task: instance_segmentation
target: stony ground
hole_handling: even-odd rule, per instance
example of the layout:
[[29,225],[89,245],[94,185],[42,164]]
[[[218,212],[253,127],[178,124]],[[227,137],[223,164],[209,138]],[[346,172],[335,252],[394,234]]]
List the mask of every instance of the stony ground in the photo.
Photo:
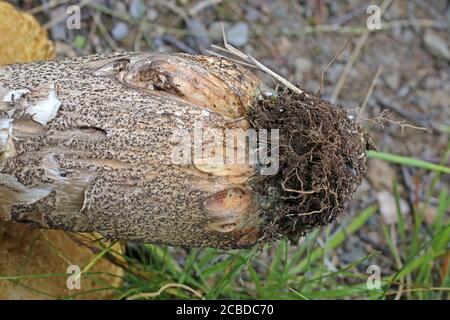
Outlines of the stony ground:
[[[81,29],[68,31],[65,26],[67,7],[80,1],[11,1],[35,14],[47,28],[56,45],[58,56],[82,55],[106,51],[125,50],[179,51],[193,53],[206,53],[212,44],[222,45],[222,22],[229,42],[244,52],[248,53],[287,79],[316,92],[321,86],[321,76],[328,63],[345,47],[324,74],[322,96],[343,107],[359,111],[359,117],[372,136],[377,149],[438,163],[449,146],[450,122],[450,2],[438,0],[384,1],[387,8],[381,16],[382,30],[369,32],[366,27],[367,7],[374,2],[365,0],[343,1],[320,0],[316,1],[288,1],[248,0],[244,1],[210,0],[145,1],[139,0],[111,1],[107,0],[81,1]],[[370,160],[368,174],[349,209],[349,219],[357,212],[371,204],[378,203],[381,209],[357,235],[349,237],[330,260],[330,264],[335,268],[362,257],[373,251],[388,252],[382,227],[396,222],[395,204],[392,194],[392,178],[398,179],[404,214],[408,222],[411,218],[411,209],[424,200],[426,188],[432,176],[430,172],[409,167],[388,164],[379,160]],[[433,198],[424,220],[431,224],[436,214],[436,202]],[[394,262],[381,254],[376,263],[392,269]],[[448,174],[438,182],[438,190],[450,182]],[[260,74],[270,84],[274,84],[270,77]],[[450,166],[450,159],[443,159],[446,165]]]

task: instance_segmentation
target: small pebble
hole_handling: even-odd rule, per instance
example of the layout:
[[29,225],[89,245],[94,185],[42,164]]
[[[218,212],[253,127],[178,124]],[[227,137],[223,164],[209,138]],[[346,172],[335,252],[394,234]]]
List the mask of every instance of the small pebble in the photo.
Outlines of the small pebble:
[[387,74],[384,78],[384,80],[387,86],[391,89],[395,91],[397,91],[400,85],[401,78],[399,72],[395,71],[394,71],[391,73]]
[[199,45],[202,49],[207,48],[209,47],[210,43],[207,31],[205,27],[201,21],[193,19],[195,20],[190,20],[187,25],[189,29],[194,37],[196,41],[196,44]]
[[215,41],[221,41],[223,36],[222,31],[222,23],[223,25],[225,30],[229,29],[230,23],[222,21],[215,21],[210,24],[208,28],[211,39]]
[[112,35],[115,40],[121,40],[127,36],[129,32],[129,28],[128,25],[122,22],[118,22],[113,26],[112,31]]
[[155,21],[158,17],[158,11],[157,11],[154,9],[148,9],[146,13],[146,18],[150,21]]
[[247,19],[254,22],[255,21],[257,21],[260,15],[259,11],[253,8],[249,7],[246,11],[246,19]]
[[295,78],[297,82],[301,82],[304,78],[304,74],[308,73],[311,69],[312,67],[312,63],[309,58],[301,57],[297,57],[294,63],[295,71]]
[[340,63],[335,62],[329,67],[326,73],[326,77],[328,81],[332,83],[336,82],[342,71],[344,67],[344,65]]
[[406,97],[410,92],[411,91],[409,86],[407,85],[402,86],[398,91],[397,94],[399,97]]
[[430,30],[427,30],[423,38],[426,49],[433,55],[438,58],[445,60],[450,61],[450,50],[448,44],[438,35],[434,32]]
[[247,24],[243,22],[239,22],[231,27],[226,32],[228,42],[233,45],[238,47],[243,46],[248,43],[249,37],[249,28]]
[[131,16],[136,19],[141,19],[143,16],[145,12],[145,6],[142,0],[131,0],[129,7],[129,11]]

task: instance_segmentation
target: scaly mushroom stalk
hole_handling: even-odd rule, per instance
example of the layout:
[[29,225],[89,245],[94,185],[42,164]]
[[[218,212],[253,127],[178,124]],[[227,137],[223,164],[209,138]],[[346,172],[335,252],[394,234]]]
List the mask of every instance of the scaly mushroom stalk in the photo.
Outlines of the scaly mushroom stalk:
[[[274,93],[267,89],[256,76],[233,62],[223,58],[177,54],[137,53],[118,53],[27,64],[18,64],[0,68],[0,217],[38,227],[80,232],[98,232],[107,238],[194,247],[240,248],[253,246],[259,240],[271,240],[281,234],[294,239],[314,226],[332,221],[340,214],[359,183],[364,170],[366,141],[362,132],[343,112],[309,94],[300,95],[290,92]],[[346,190],[339,190],[342,196],[328,197],[343,185],[334,187],[326,175],[318,181],[310,178],[312,174],[320,177],[322,173],[295,172],[297,164],[285,144],[297,155],[305,152],[301,145],[310,146],[314,139],[318,148],[329,146],[330,158],[343,174]],[[309,121],[318,131],[309,138],[295,135],[296,112],[315,117],[319,122]],[[344,139],[322,139],[321,113],[327,114],[326,120]],[[257,161],[222,161],[230,157],[230,151],[247,150],[249,155],[259,154]],[[240,138],[242,133],[249,135],[255,128],[264,138],[263,145],[247,143]],[[274,112],[283,108],[292,111],[290,119],[285,119]],[[267,159],[275,155],[280,151],[279,163],[267,164]],[[267,134],[263,129],[279,129],[280,136]],[[344,144],[351,148],[351,154],[339,154]],[[318,160],[312,155],[300,159],[314,163]],[[261,149],[267,149],[267,144],[272,151],[261,158]],[[298,178],[295,183],[290,182],[293,171]],[[323,206],[315,202],[321,198],[326,200]],[[324,209],[302,212],[318,206]],[[308,110],[300,109],[304,105],[311,106]]]

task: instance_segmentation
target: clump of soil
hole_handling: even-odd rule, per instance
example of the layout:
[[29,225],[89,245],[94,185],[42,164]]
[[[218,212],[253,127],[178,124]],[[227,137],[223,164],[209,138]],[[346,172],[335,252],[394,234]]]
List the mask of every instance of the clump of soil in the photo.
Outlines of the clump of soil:
[[308,91],[301,94],[295,93],[288,89],[280,89],[277,96],[258,100],[248,112],[248,118],[256,129],[279,129],[279,169],[276,175],[262,176],[254,186],[265,203],[269,203],[265,213],[267,223],[264,237],[266,241],[285,236],[296,243],[302,235],[314,228],[328,224],[342,216],[349,201],[360,184],[366,171],[366,149],[370,149],[370,142],[361,127],[348,115],[347,111],[317,97]]

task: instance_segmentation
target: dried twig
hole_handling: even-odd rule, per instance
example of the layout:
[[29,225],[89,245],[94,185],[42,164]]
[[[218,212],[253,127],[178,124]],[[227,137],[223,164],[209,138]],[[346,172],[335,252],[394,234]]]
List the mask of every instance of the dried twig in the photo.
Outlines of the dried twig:
[[218,4],[222,3],[223,0],[205,0],[197,2],[193,7],[191,7],[188,11],[189,15],[194,16],[198,14],[207,8],[211,6],[214,6]]
[[69,1],[70,0],[52,0],[50,1],[42,4],[32,8],[33,9],[28,10],[27,13],[34,15],[39,13],[43,11],[45,11],[57,6],[65,3]]
[[192,293],[198,297],[198,298],[203,299],[202,295],[195,290],[185,285],[177,283],[170,283],[161,287],[158,291],[149,293],[141,293],[133,295],[127,298],[127,300],[134,300],[139,299],[154,298],[160,295],[166,290],[173,287],[180,288],[184,289]]
[[321,77],[321,81],[319,91],[315,94],[318,96],[320,96],[323,88],[324,79],[324,75],[325,73],[328,69],[334,62],[343,52],[345,50],[352,39],[351,36],[346,42],[344,46],[337,52],[326,66],[322,72]]
[[387,22],[383,22],[383,25],[381,29],[368,30],[366,26],[341,26],[336,24],[326,25],[307,26],[301,29],[293,29],[287,28],[280,30],[283,35],[292,37],[314,33],[331,33],[346,34],[361,35],[367,32],[371,33],[374,32],[382,32],[401,27],[416,27],[440,29],[448,29],[447,23],[434,20],[435,19],[403,19]]
[[364,111],[367,104],[374,89],[379,77],[381,73],[383,68],[380,66],[377,71],[373,79],[365,98],[362,105],[357,109],[357,113],[359,117],[361,116]]
[[357,44],[345,66],[333,90],[332,94],[330,98],[330,102],[335,103],[336,103],[338,97],[346,80],[348,76],[348,75],[353,67],[355,62],[361,51],[361,50],[369,36],[369,32],[365,32],[358,40]]
[[278,81],[293,91],[299,94],[303,94],[309,97],[305,92],[301,90],[290,82],[267,67],[251,56],[242,52],[234,47],[228,43],[223,24],[222,25],[222,29],[224,45],[224,49],[218,46],[213,45],[212,47],[216,49],[221,50],[231,55],[239,58],[246,62],[252,66],[255,67],[271,76]]
[[109,34],[107,29],[101,20],[100,15],[102,13],[96,12],[92,14],[91,15],[98,28],[103,35],[109,46],[113,49],[117,51],[119,48],[115,41]]
[[[364,45],[367,40],[370,33],[370,29],[366,29],[362,36],[359,38],[355,48],[352,53],[339,78],[337,83],[331,95],[330,102],[336,103],[337,99],[342,88],[350,72]],[[380,10],[382,14],[390,4],[392,0],[385,0],[382,4]]]
[[374,94],[374,96],[378,103],[383,107],[391,110],[395,112],[404,118],[417,125],[421,127],[430,128],[432,130],[436,130],[434,125],[431,120],[430,117],[414,110],[407,110],[403,108],[402,104],[387,98],[387,97],[376,91]]
[[385,114],[389,112],[389,110],[384,109],[380,115],[374,118],[360,118],[360,120],[366,121],[377,124],[383,128],[384,128],[384,122],[391,123],[400,127],[401,127],[402,133],[403,133],[405,128],[409,128],[417,130],[421,130],[429,132],[431,131],[430,129],[423,127],[415,126],[408,123],[404,120],[398,121],[390,119],[385,116]]

